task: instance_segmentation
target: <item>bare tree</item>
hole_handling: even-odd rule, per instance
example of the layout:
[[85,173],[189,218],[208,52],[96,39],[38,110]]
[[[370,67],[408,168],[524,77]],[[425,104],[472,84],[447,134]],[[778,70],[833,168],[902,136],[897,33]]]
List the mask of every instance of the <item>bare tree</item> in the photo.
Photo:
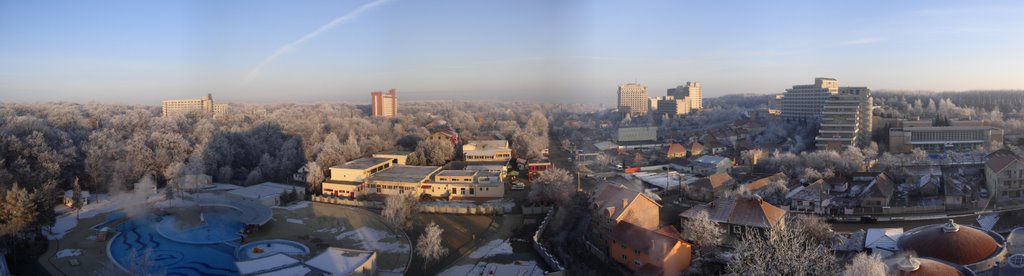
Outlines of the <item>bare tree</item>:
[[793,227],[788,227],[784,224],[780,224],[766,231],[748,229],[737,243],[733,252],[733,259],[730,263],[728,269],[732,273],[743,275],[833,275],[837,273],[835,267],[835,257],[830,247],[824,243],[818,243]]
[[306,168],[307,174],[305,179],[307,186],[307,191],[318,192],[321,190],[321,186],[325,179],[324,171],[321,168],[315,161],[307,162]]
[[573,184],[573,180],[568,171],[558,168],[552,168],[547,170],[540,172],[536,178],[532,181],[529,195],[531,202],[550,203],[560,203],[567,202],[571,194],[574,189]]
[[697,247],[698,255],[702,254],[708,249],[718,246],[722,243],[723,237],[722,230],[717,222],[711,220],[706,210],[701,210],[696,213],[694,217],[685,220],[683,224],[682,237],[692,242]]
[[442,246],[442,235],[444,230],[440,228],[437,224],[432,221],[425,227],[424,231],[417,241],[415,250],[417,255],[424,259],[424,268],[426,268],[427,264],[439,260],[448,254],[448,249]]
[[883,276],[887,275],[887,267],[878,254],[870,254],[862,252],[853,257],[852,261],[846,265],[842,274],[844,276]]
[[812,215],[805,215],[801,214],[794,217],[788,222],[787,227],[791,227],[795,231],[808,238],[814,243],[823,244],[827,243],[832,240],[834,236],[834,232],[829,224],[824,221],[821,217]]
[[382,211],[382,215],[385,221],[396,227],[408,230],[412,228],[412,216],[416,211],[418,200],[414,194],[408,193],[409,194],[394,195],[388,196],[385,200],[385,205]]
[[422,141],[417,147],[414,153],[417,164],[424,165],[431,165],[436,166],[443,165],[452,159],[454,155],[454,147],[448,140],[428,140],[426,141]]

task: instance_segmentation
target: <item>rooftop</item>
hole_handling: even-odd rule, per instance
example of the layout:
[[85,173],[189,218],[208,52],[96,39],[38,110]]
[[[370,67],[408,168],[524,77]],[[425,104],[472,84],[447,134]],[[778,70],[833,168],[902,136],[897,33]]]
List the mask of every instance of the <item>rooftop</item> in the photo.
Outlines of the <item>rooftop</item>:
[[364,170],[373,167],[382,163],[391,162],[392,158],[367,157],[349,161],[344,164],[336,166],[332,166],[331,168],[347,169],[357,169]]
[[269,182],[265,182],[263,183],[249,186],[227,192],[231,194],[250,199],[257,199],[280,196],[282,194],[290,192],[294,189],[305,189],[301,187]]
[[962,265],[970,265],[991,258],[1000,252],[1005,243],[1002,237],[993,232],[981,230],[972,226],[955,224],[952,220],[947,223],[922,226],[905,232],[898,242],[898,247],[905,251],[913,251],[923,257],[930,257]]
[[478,173],[474,170],[443,170],[439,172],[438,171],[437,176],[472,176]]
[[719,156],[710,155],[706,155],[700,157],[695,160],[694,161],[698,163],[711,164],[717,164],[727,159],[727,158]]
[[369,177],[368,180],[373,181],[407,182],[419,182],[423,181],[442,168],[438,166],[415,166],[397,165],[377,173]]
[[[612,230],[610,235],[612,239],[616,240],[620,243],[627,246],[632,249],[646,252],[652,256],[663,256],[667,254],[667,250],[672,250],[676,243],[683,242],[678,238],[678,234],[671,236],[660,231],[649,230],[625,221],[619,221]],[[666,250],[662,252],[651,252],[651,250],[659,250],[657,249]]]
[[1009,150],[1004,149],[1000,149],[988,155],[985,163],[986,167],[987,167],[993,171],[998,172],[1002,170],[1014,162],[1020,160],[1020,157],[1013,152]]
[[412,152],[408,151],[387,151],[385,152],[381,152],[373,154],[375,156],[406,156],[412,154]]
[[358,268],[367,262],[376,258],[376,253],[372,251],[367,251],[330,247],[320,254],[304,262],[308,265],[324,271],[331,275],[350,275]]
[[705,205],[699,205],[689,209],[679,214],[679,216],[688,218],[692,217],[701,210],[707,210],[710,220],[722,223],[767,228],[777,225],[785,217],[786,211],[768,203],[762,200],[758,197],[744,197],[734,198],[721,198]]

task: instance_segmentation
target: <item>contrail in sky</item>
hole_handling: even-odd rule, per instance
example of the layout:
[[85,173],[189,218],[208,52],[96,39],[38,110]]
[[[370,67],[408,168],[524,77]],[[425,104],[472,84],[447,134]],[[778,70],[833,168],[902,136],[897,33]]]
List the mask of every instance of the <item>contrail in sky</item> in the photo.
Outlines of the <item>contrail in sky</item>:
[[344,24],[354,19],[363,13],[389,1],[390,0],[375,0],[365,4],[346,14],[335,19],[311,32],[292,42],[279,47],[276,51],[266,58],[249,72],[243,83],[247,83],[254,79],[265,66],[280,56],[290,51],[294,48],[328,31]]

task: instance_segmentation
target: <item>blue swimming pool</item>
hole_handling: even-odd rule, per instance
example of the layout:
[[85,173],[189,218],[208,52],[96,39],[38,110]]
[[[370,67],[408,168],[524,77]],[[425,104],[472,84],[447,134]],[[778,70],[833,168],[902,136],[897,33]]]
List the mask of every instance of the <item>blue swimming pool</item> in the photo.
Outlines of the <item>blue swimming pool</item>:
[[[174,228],[165,228],[161,222],[172,217],[164,216],[146,215],[130,219],[116,227],[120,234],[110,241],[109,248],[110,256],[125,269],[132,271],[137,267],[141,256],[149,252],[149,272],[154,274],[177,275],[238,275],[237,269],[234,264],[237,243],[221,240],[236,232],[241,228],[233,228],[215,223],[211,229],[204,229],[205,225],[178,231]],[[231,219],[219,217],[206,217],[207,221],[212,222]],[[175,241],[164,236],[164,234],[185,240]],[[220,231],[226,231],[229,233],[215,233]],[[211,240],[204,240],[209,236]],[[185,241],[199,241],[194,243]]]

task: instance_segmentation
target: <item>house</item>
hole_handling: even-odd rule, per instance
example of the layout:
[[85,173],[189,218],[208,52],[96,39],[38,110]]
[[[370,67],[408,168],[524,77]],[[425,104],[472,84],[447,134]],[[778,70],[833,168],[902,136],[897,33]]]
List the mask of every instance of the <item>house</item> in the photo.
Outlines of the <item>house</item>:
[[898,251],[897,242],[903,233],[903,228],[869,228],[866,233],[866,236],[864,242],[864,248],[872,250],[873,253],[891,254]]
[[904,185],[909,187],[909,194],[913,196],[936,196],[940,194],[942,173],[938,166],[929,166],[922,168],[906,168],[908,172]]
[[406,151],[391,151],[387,152],[376,153],[371,156],[377,158],[389,158],[394,160],[391,161],[393,165],[407,165],[407,161],[414,152]]
[[728,149],[728,146],[718,140],[713,139],[709,139],[703,143],[704,148],[707,153],[715,155],[720,154]]
[[885,173],[881,173],[860,193],[860,207],[884,207],[889,206],[889,204],[892,199],[895,189],[895,185],[891,178]]
[[[706,211],[710,220],[718,223],[725,234],[726,240],[741,239],[746,231],[753,230],[762,232],[785,223],[784,219],[787,212],[782,209],[768,203],[756,196],[742,196],[731,198],[720,198],[710,203],[693,207],[679,214],[683,226],[687,220],[694,218],[701,211]],[[683,227],[682,231],[688,231]]]
[[592,199],[592,210],[595,214],[593,228],[595,235],[599,240],[597,244],[607,244],[608,236],[613,227],[623,220],[644,229],[657,230],[660,223],[659,216],[661,205],[640,191],[629,189],[622,185],[610,183],[600,187]]
[[1019,156],[1010,150],[1003,149],[990,153],[986,158],[985,165],[986,187],[993,202],[995,207],[998,208],[1018,206],[1024,203],[1024,160]]
[[786,194],[786,199],[788,211],[800,213],[826,214],[830,199],[828,195],[828,187],[826,187],[824,180],[818,180],[809,185],[797,187]]
[[[74,206],[74,194],[73,190],[66,190],[63,195],[62,199],[64,205],[70,208]],[[81,191],[80,197],[81,197],[83,207],[84,206],[90,204],[92,201],[91,196],[89,191]]]
[[532,181],[540,172],[553,168],[553,164],[546,158],[541,159],[537,159],[526,162],[526,166],[528,171],[528,179]]
[[780,172],[773,175],[757,179],[748,183],[744,186],[746,190],[751,191],[758,191],[766,187],[775,182],[783,182],[782,184],[785,188],[787,178],[786,173]]
[[509,161],[512,157],[512,151],[509,147],[508,141],[504,140],[478,140],[474,141],[470,141],[463,145],[462,147],[466,162],[482,162]]
[[441,140],[450,141],[453,146],[458,145],[460,141],[460,137],[456,131],[450,127],[443,127],[438,130],[433,132],[428,136],[427,136],[425,140]]
[[687,149],[683,146],[677,143],[673,143],[668,147],[667,154],[667,159],[681,158],[685,158],[687,155]]
[[609,257],[638,275],[680,275],[689,267],[692,257],[692,245],[680,239],[678,231],[674,227],[669,226],[656,230],[647,229],[622,220],[611,231],[609,242]]
[[430,181],[421,186],[423,193],[428,194],[434,197],[443,197],[451,200],[472,199],[477,200],[504,198],[504,182],[500,176],[500,173],[474,170],[441,170],[433,176]]
[[702,156],[694,160],[693,165],[693,170],[695,174],[706,175],[711,175],[717,173],[727,173],[731,171],[732,163],[730,159],[725,157],[709,155],[710,156]]
[[694,142],[689,148],[690,152],[690,156],[699,156],[704,154],[705,147],[702,143],[698,142]]
[[717,173],[698,180],[688,185],[685,183],[679,184],[681,185],[680,190],[683,196],[691,200],[710,202],[717,198],[721,197],[725,194],[735,189],[736,182],[728,173]]

